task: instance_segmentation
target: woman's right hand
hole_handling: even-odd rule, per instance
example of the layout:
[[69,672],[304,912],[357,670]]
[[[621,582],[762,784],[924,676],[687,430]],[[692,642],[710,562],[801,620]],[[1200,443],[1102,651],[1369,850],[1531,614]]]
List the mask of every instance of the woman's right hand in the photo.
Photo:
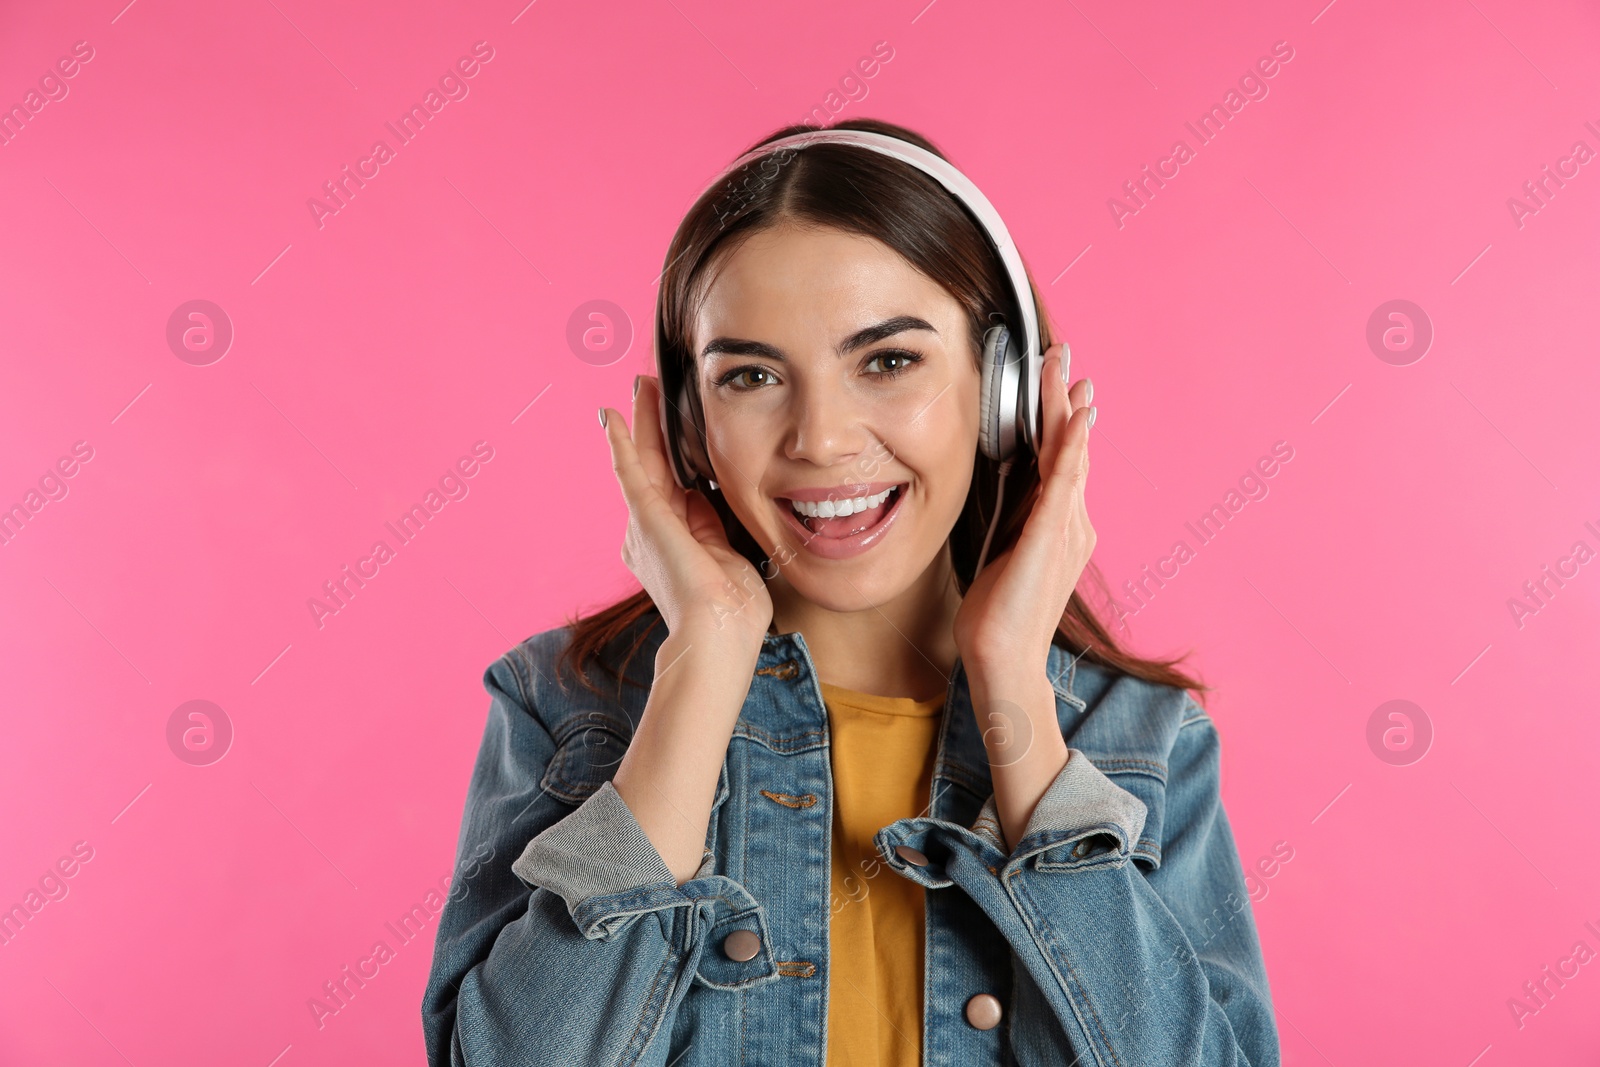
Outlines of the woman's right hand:
[[719,514],[701,493],[679,487],[669,466],[659,415],[659,382],[654,376],[640,375],[634,397],[632,433],[614,409],[602,407],[599,414],[611,449],[613,469],[631,515],[620,556],[656,604],[672,634],[705,633],[748,638],[759,647],[773,617],[773,604],[760,574],[729,542]]

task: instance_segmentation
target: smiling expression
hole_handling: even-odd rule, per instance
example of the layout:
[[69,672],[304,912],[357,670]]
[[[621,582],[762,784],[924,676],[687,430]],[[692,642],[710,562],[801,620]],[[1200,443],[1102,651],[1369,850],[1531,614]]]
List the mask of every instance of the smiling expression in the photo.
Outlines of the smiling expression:
[[947,541],[968,496],[977,444],[979,376],[967,311],[951,294],[878,240],[833,229],[786,225],[754,233],[711,268],[716,273],[694,320],[695,369],[716,481],[733,513],[779,568],[774,584],[786,583],[809,601],[832,610],[852,612],[893,599],[912,587],[946,551]]

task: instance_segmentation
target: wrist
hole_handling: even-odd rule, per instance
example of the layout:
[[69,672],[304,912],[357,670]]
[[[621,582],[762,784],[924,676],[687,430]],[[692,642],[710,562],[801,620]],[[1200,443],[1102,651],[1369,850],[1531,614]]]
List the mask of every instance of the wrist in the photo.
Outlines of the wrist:
[[960,658],[970,686],[975,688],[980,685],[996,688],[1034,687],[1038,680],[1049,682],[1048,667],[1050,643],[1046,642],[1042,647],[1032,646],[1031,650],[1019,651],[1019,644],[1000,649],[961,651]]
[[683,626],[669,633],[658,648],[655,657],[656,679],[683,666],[698,663],[734,671],[742,670],[751,676],[764,646],[762,637],[731,627],[718,627],[712,624],[700,626]]

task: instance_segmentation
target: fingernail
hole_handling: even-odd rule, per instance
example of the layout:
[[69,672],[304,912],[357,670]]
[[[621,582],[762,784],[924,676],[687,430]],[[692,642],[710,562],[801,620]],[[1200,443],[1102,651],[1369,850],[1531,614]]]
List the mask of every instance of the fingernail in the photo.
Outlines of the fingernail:
[[1089,413],[1089,426],[1092,428],[1095,422],[1097,415],[1097,407],[1091,405]]
[[1085,403],[1091,402],[1093,398],[1094,388],[1092,380],[1085,378],[1086,390]]
[[632,389],[633,398],[636,399],[640,384],[641,376],[636,374],[633,383],[633,391]]
[[600,424],[603,428],[606,427],[607,421],[607,413],[605,407],[600,407],[598,410],[598,415]]
[[1064,349],[1058,364],[1058,368],[1060,372],[1062,381],[1065,384],[1068,380],[1068,359]]

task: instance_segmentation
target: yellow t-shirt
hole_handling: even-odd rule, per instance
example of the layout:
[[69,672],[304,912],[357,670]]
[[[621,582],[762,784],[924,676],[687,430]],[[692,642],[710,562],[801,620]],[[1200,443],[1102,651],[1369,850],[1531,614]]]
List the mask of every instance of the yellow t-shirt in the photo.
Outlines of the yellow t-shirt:
[[821,683],[829,719],[834,790],[827,1067],[919,1067],[921,1060],[924,988],[924,889],[893,871],[880,857],[872,839],[881,828],[898,819],[928,814],[932,767],[944,695],[924,701],[862,693]]

